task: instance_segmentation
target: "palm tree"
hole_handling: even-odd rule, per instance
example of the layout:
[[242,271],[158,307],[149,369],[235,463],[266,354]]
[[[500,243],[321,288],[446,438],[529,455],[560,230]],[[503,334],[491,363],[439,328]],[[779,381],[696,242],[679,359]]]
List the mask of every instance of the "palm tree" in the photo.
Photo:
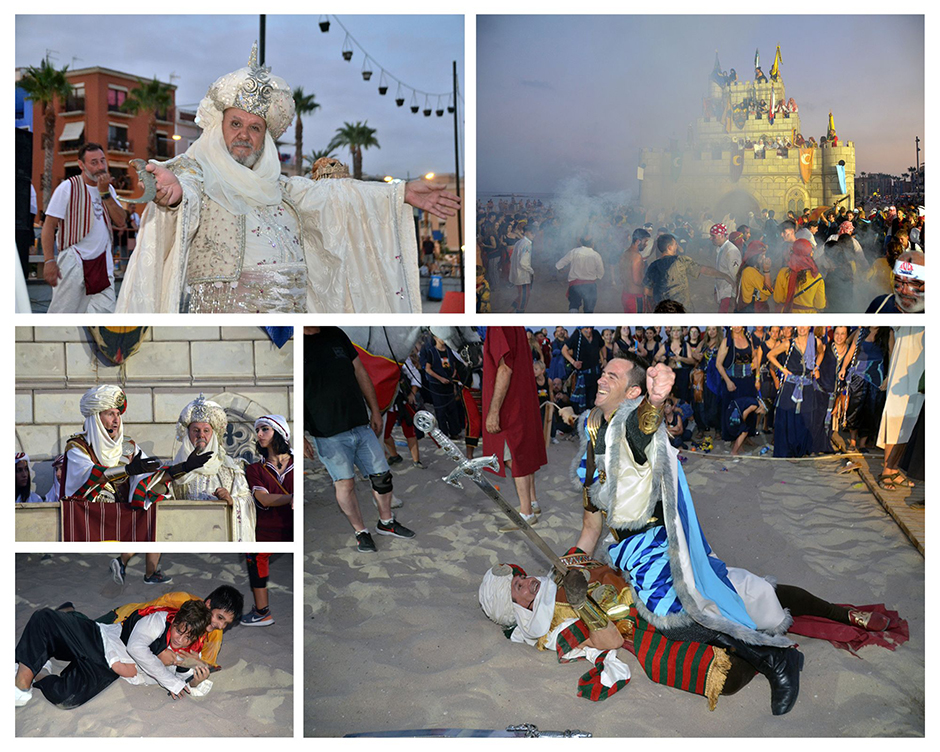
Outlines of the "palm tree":
[[152,81],[144,82],[138,78],[139,86],[130,92],[120,109],[135,115],[145,111],[148,115],[148,134],[147,151],[148,159],[153,159],[158,156],[157,133],[157,113],[162,113],[173,104],[173,90],[171,86],[161,83],[154,77]]
[[302,87],[296,87],[292,93],[295,106],[296,119],[295,124],[295,167],[298,176],[302,174],[304,157],[302,148],[303,144],[303,130],[302,115],[315,112],[321,105],[315,101],[315,94],[304,95]]
[[330,158],[336,158],[335,149],[333,148],[328,148],[321,150],[313,150],[310,154],[303,156],[303,161],[312,167],[317,160],[325,157]]
[[362,150],[371,147],[381,148],[375,136],[377,129],[369,128],[366,122],[357,122],[353,125],[345,121],[343,128],[338,128],[328,148],[333,149],[343,146],[348,146],[353,158],[353,177],[358,180],[362,180]]
[[46,57],[38,67],[28,66],[19,82],[20,86],[32,101],[42,106],[44,125],[41,146],[44,152],[44,168],[41,180],[42,200],[43,208],[47,207],[52,193],[52,176],[55,138],[56,113],[55,98],[65,101],[74,92],[66,77],[68,66],[57,70]]

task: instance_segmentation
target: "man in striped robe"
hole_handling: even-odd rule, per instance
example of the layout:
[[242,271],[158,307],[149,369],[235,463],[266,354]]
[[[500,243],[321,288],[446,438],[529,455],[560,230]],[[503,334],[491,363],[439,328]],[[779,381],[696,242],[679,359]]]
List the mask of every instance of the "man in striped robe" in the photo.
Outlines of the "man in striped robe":
[[[112,186],[105,153],[99,144],[88,142],[79,149],[78,159],[81,172],[58,185],[49,202],[41,236],[44,259],[43,278],[54,289],[48,313],[113,313],[116,302],[112,248],[112,228],[124,228],[127,214],[120,204]],[[59,252],[58,257],[53,259],[57,239]]]
[[713,553],[701,529],[685,476],[663,424],[663,406],[672,389],[676,375],[664,363],[649,368],[645,359],[628,352],[609,361],[599,381],[595,408],[581,423],[583,442],[575,467],[578,488],[582,489],[585,509],[578,549],[592,553],[606,527],[614,540],[607,550],[613,566],[629,576],[631,592],[638,615],[669,640],[699,642],[723,648],[767,677],[771,686],[771,706],[774,716],[788,713],[797,700],[803,658],[786,634],[796,616],[814,616],[872,631],[886,630],[889,621],[884,615],[834,605],[795,586],[779,585],[743,569],[729,566]]

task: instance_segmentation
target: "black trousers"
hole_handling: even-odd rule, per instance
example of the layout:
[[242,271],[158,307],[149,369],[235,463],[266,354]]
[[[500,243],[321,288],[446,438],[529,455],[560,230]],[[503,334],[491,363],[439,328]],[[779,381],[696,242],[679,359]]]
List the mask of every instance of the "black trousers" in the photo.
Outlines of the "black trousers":
[[107,665],[101,634],[97,624],[78,612],[63,612],[45,608],[34,613],[30,618],[16,646],[15,660],[37,674],[49,658],[70,662],[61,674],[48,676],[34,683],[50,702],[65,709],[78,707],[97,695],[119,677]]

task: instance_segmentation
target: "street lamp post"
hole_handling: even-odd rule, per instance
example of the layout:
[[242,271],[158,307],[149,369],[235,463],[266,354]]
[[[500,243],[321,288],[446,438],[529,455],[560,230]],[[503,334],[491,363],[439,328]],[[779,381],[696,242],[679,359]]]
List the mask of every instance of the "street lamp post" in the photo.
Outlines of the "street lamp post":
[[[455,174],[455,191],[459,198],[460,194],[460,171],[459,148],[458,92],[457,63],[453,60],[453,80],[454,114],[455,156],[456,169]],[[459,276],[460,278],[461,292],[465,292],[465,283],[463,271],[464,263],[463,242],[462,211],[458,207],[457,214],[458,244],[458,248],[461,272]]]

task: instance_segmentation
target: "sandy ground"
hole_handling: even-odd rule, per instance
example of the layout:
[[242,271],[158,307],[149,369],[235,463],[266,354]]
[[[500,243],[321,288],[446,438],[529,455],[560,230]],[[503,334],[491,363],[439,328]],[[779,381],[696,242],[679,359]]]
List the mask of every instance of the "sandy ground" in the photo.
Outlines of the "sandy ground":
[[[15,709],[16,736],[59,736],[124,737],[147,736],[291,736],[293,732],[293,571],[291,554],[274,554],[268,588],[276,625],[263,628],[232,627],[225,635],[219,657],[223,670],[212,676],[214,684],[209,694],[200,698],[187,697],[174,702],[160,686],[133,686],[119,680],[81,707],[64,711],[47,702],[37,689],[28,705]],[[93,619],[120,604],[150,600],[165,592],[182,590],[205,596],[219,584],[232,584],[244,593],[247,611],[253,605],[243,554],[166,554],[160,567],[174,579],[170,585],[150,586],[143,584],[144,564],[142,555],[131,560],[123,588],[111,581],[106,554],[17,554],[16,563],[15,631],[18,639],[32,611],[71,600],[77,609]]]
[[[315,736],[430,728],[497,729],[526,721],[548,730],[581,729],[598,736],[739,737],[923,736],[925,727],[924,560],[855,475],[837,475],[839,460],[781,461],[754,459],[731,460],[685,452],[685,467],[704,531],[716,553],[730,563],[801,586],[829,600],[862,604],[882,601],[909,621],[911,640],[893,652],[873,645],[862,649],[859,658],[822,641],[797,637],[805,657],[799,702],[787,716],[772,717],[768,682],[759,675],[737,695],[720,698],[716,712],[709,712],[704,698],[652,683],[624,649],[619,656],[632,667],[633,679],[623,691],[603,702],[593,703],[575,696],[578,677],[589,667],[583,663],[559,665],[553,654],[508,642],[478,607],[477,590],[485,569],[496,562],[516,562],[534,574],[544,574],[548,566],[521,533],[497,533],[504,523],[496,506],[472,484],[462,492],[439,481],[454,466],[425,439],[420,444],[428,469],[395,469],[395,494],[406,502],[396,516],[418,534],[411,540],[375,536],[378,553],[357,553],[351,529],[335,503],[329,478],[318,462],[305,462],[304,651],[305,659],[304,734]],[[558,553],[575,543],[581,524],[580,499],[565,476],[577,448],[571,441],[549,446],[549,463],[535,476],[543,515],[536,529]],[[374,526],[368,483],[356,487],[367,523]],[[495,479],[511,503],[517,501],[510,480]]]

